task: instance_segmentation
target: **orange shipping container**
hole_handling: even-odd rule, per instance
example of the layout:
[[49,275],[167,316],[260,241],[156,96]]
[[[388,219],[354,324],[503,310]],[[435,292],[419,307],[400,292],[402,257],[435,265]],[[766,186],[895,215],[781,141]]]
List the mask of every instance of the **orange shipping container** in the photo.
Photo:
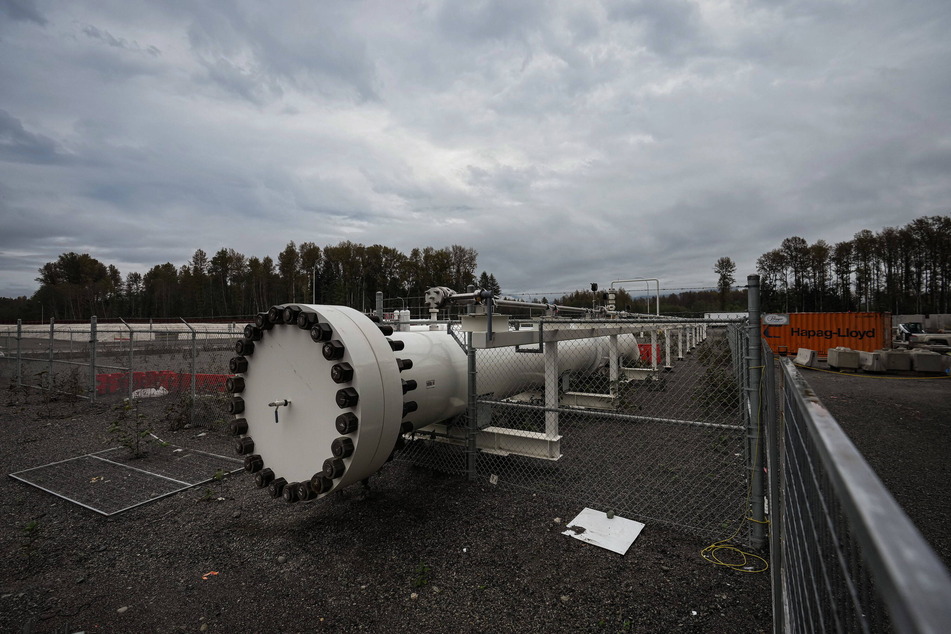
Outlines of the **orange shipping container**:
[[825,357],[830,348],[845,347],[855,350],[870,351],[891,347],[892,342],[890,313],[867,313],[775,313],[762,315],[762,335],[774,353],[786,351],[794,356],[800,347],[815,350],[819,356]]

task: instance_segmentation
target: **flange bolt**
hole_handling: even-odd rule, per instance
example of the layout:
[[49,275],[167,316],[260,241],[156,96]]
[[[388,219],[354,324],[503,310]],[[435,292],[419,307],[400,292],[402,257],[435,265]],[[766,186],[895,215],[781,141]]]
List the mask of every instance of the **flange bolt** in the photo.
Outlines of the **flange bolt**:
[[354,407],[357,405],[359,398],[357,391],[352,387],[348,387],[337,391],[335,399],[337,404],[341,409],[350,407]]
[[341,477],[345,470],[345,465],[343,459],[329,458],[324,461],[322,471],[324,476],[331,479],[335,479]]
[[269,320],[267,311],[266,312],[258,313],[255,317],[255,323],[256,327],[262,330],[268,330],[272,329],[274,324]]
[[272,325],[277,324],[283,323],[283,308],[280,306],[272,306],[267,313],[267,319]]
[[250,437],[246,436],[236,440],[234,445],[236,452],[240,455],[247,455],[252,453],[254,449],[254,440]]
[[311,329],[311,339],[316,342],[329,341],[331,338],[333,333],[332,328],[328,323],[316,323]]
[[246,456],[244,462],[244,467],[247,472],[252,473],[256,473],[263,468],[263,460],[261,456],[257,454],[251,454],[253,455]]
[[277,498],[282,496],[283,490],[287,483],[286,479],[282,477],[278,477],[269,483],[268,487],[269,493],[272,498]]
[[307,501],[317,496],[313,491],[311,485],[309,481],[304,481],[297,484],[297,496],[298,500],[303,501]]
[[351,456],[354,451],[354,444],[352,439],[348,437],[342,437],[334,440],[331,445],[331,449],[332,453],[335,458],[345,458]]
[[396,340],[386,339],[392,351],[402,351],[405,347],[405,342],[401,340]]
[[331,377],[334,382],[339,384],[352,381],[354,374],[353,366],[346,362],[334,364],[331,369]]
[[237,418],[231,422],[230,427],[231,434],[235,436],[239,436],[247,433],[249,428],[247,420],[244,418]]
[[263,488],[269,486],[274,479],[275,475],[273,471],[269,468],[265,468],[254,475],[255,481],[258,488]]
[[236,341],[234,349],[236,354],[241,355],[249,355],[253,354],[254,350],[254,342],[248,339],[243,339]]
[[296,322],[299,328],[309,330],[316,324],[318,317],[315,313],[305,312],[301,311],[296,318]]
[[335,423],[336,430],[341,434],[350,434],[356,432],[358,428],[358,418],[353,412],[347,412],[337,416]]
[[282,496],[284,500],[288,503],[295,503],[299,501],[298,494],[298,482],[291,482],[283,487]]
[[338,360],[342,358],[344,354],[345,348],[342,342],[338,340],[333,340],[325,343],[322,347],[322,353],[326,360]]
[[283,313],[282,317],[285,324],[295,324],[297,320],[297,317],[300,312],[299,308],[295,306],[288,306],[283,309]]
[[311,486],[317,495],[328,492],[333,487],[333,481],[325,476],[324,476],[323,472],[315,473],[310,482]]

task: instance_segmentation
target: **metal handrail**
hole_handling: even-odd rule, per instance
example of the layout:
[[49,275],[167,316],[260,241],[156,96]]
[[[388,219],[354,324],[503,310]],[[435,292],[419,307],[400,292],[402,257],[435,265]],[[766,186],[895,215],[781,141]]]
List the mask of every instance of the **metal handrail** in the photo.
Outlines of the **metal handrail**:
[[797,421],[786,420],[785,426],[799,423],[815,448],[814,460],[828,478],[833,493],[847,522],[848,536],[856,541],[877,593],[885,605],[894,630],[898,632],[936,633],[951,631],[951,574],[871,468],[828,410],[823,405],[790,359],[782,359],[786,405],[796,411],[787,411],[788,415],[798,417]]

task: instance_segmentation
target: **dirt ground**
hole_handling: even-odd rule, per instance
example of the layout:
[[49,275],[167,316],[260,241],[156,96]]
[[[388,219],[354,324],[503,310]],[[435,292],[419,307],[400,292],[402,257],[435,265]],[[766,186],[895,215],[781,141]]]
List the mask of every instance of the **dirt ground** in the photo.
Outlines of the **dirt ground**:
[[[243,472],[107,518],[8,477],[0,485],[0,508],[5,526],[0,535],[0,632],[251,632],[376,631],[401,632],[609,631],[764,632],[771,630],[769,574],[745,574],[705,562],[698,553],[709,542],[659,525],[648,525],[624,557],[562,535],[566,523],[581,511],[584,504],[513,488],[448,476],[396,460],[371,479],[370,492],[355,486],[312,504],[289,505],[271,499]],[[46,402],[42,394],[9,391],[0,407],[0,468],[6,474],[112,447],[116,442],[106,429],[116,414],[109,406]],[[231,456],[231,439],[223,432],[199,428],[168,431],[165,421],[154,420],[156,433],[171,444]]]
[[[649,524],[624,557],[561,535],[565,524],[584,507],[574,501],[442,474],[395,460],[372,478],[369,492],[355,486],[313,504],[288,505],[273,501],[242,472],[107,518],[9,478],[1,479],[0,505],[5,528],[0,533],[0,632],[245,632],[388,631],[396,632],[601,631],[767,632],[771,629],[769,574],[745,574],[707,563],[698,554],[708,541],[662,526]],[[905,381],[803,370],[804,375],[940,555],[951,562],[946,501],[951,493],[951,466],[945,461],[951,447],[951,380]],[[115,446],[107,427],[116,415],[111,406],[47,401],[41,393],[9,390],[0,405],[0,469],[7,474]],[[174,445],[231,456],[231,439],[225,432],[199,428],[170,431],[160,408],[148,413],[156,434]]]

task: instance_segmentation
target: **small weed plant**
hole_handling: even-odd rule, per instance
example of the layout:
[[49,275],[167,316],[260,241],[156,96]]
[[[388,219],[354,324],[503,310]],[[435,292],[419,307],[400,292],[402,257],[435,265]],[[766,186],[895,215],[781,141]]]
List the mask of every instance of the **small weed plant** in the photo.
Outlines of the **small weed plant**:
[[114,407],[115,417],[109,427],[109,431],[121,446],[127,449],[133,458],[140,458],[145,456],[148,443],[150,442],[152,430],[147,423],[145,415],[138,410],[137,403],[133,400],[125,399]]
[[35,552],[40,535],[41,523],[37,520],[30,520],[21,528],[21,553],[23,557],[30,558]]
[[421,562],[415,566],[414,572],[413,587],[420,588],[429,584],[429,577],[430,569],[427,564]]

